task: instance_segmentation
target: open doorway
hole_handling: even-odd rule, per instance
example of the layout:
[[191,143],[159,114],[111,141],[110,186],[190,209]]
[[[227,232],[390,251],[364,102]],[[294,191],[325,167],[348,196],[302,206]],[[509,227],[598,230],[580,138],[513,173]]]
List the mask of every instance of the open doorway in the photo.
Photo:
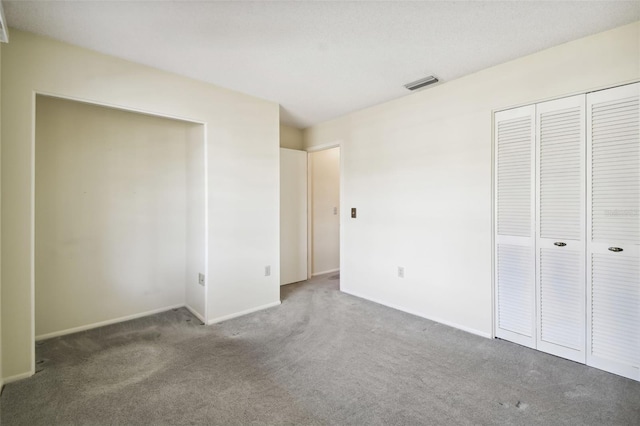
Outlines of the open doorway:
[[331,273],[339,273],[340,267],[340,146],[329,148],[308,153],[308,197],[309,231],[308,238],[309,242],[308,277]]
[[206,249],[205,130],[203,124],[129,111],[49,96],[36,95],[35,167],[35,293],[35,340],[62,335],[184,306],[204,322],[206,317],[205,288]]

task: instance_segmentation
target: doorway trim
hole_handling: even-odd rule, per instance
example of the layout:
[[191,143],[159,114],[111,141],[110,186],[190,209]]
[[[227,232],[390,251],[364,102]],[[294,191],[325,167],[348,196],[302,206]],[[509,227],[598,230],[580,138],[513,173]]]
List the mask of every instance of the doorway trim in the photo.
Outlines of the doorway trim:
[[311,201],[312,195],[311,187],[312,181],[310,162],[310,156],[312,153],[340,147],[339,166],[339,201],[340,205],[339,214],[339,269],[340,271],[344,263],[343,236],[343,226],[344,186],[344,156],[343,141],[339,139],[332,142],[304,148],[307,153],[307,246],[307,279],[312,279],[313,255],[313,234],[312,230],[313,218],[312,205]]

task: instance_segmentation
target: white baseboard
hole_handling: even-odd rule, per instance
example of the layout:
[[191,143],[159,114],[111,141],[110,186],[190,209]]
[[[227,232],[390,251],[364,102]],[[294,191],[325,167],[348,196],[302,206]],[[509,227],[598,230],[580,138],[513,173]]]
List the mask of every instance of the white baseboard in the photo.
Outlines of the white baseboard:
[[21,380],[28,378],[34,375],[36,371],[30,371],[28,372],[19,374],[8,377],[3,378],[0,382],[4,385]]
[[337,272],[341,271],[340,270],[340,268],[336,268],[336,269],[327,270],[319,272],[313,273],[312,272],[312,277],[322,275]]
[[189,305],[187,303],[184,307],[193,315],[197,318],[203,323],[205,324],[207,323],[203,315],[202,315]]
[[113,324],[135,319],[183,307],[186,306],[183,304],[179,304],[156,309],[144,312],[126,316],[108,320],[81,326],[63,330],[40,335],[35,337],[36,341],[52,338],[75,333]]
[[360,298],[385,306],[423,318],[454,328],[482,337],[491,339],[492,337],[491,333],[487,333],[479,330],[456,324],[446,320],[428,316],[410,309],[380,301],[354,292],[341,289],[342,292]]
[[306,281],[306,279],[301,280],[292,282],[291,282],[280,284],[281,287],[284,286],[292,284],[296,284]]
[[227,315],[213,319],[208,321],[208,325],[210,325],[242,316],[273,307],[280,305],[281,301],[270,303],[246,310]]

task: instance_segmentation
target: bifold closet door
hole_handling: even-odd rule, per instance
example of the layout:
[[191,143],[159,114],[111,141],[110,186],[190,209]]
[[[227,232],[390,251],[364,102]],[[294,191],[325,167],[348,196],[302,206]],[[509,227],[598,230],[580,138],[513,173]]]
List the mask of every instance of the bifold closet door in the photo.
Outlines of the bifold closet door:
[[587,364],[640,381],[640,107],[640,83],[591,93],[587,97],[587,173],[589,177],[587,189],[587,237],[588,293]]
[[537,104],[536,109],[536,153],[537,184],[536,189],[536,265],[537,349],[578,362],[585,362],[586,293],[585,256],[585,94]]
[[535,197],[534,189],[535,105],[495,113],[495,189],[495,258],[496,336],[517,343],[536,348],[535,319],[534,205]]

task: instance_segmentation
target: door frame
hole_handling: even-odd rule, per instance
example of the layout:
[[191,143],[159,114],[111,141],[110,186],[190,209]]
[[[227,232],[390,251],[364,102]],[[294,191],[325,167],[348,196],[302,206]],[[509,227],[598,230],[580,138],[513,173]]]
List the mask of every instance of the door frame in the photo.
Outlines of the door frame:
[[339,163],[339,201],[340,205],[339,214],[339,248],[340,252],[339,259],[339,270],[344,265],[343,228],[343,223],[344,219],[343,214],[344,198],[344,152],[342,139],[336,141],[305,148],[307,155],[307,246],[307,279],[312,279],[313,251],[313,222],[312,199],[312,170],[310,158],[311,154],[317,152],[336,148],[340,148]]

